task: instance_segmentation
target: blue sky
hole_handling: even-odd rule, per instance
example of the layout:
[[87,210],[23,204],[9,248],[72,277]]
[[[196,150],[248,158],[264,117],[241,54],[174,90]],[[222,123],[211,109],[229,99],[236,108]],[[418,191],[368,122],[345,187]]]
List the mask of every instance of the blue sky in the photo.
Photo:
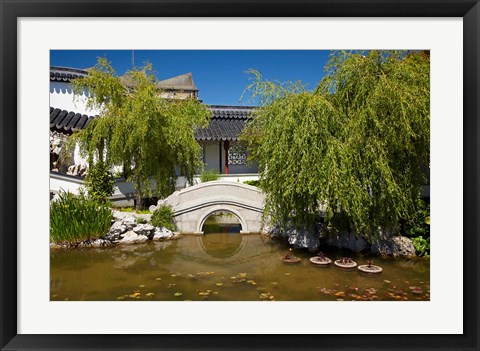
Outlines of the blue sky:
[[[251,68],[258,69],[266,79],[282,81],[302,81],[308,89],[313,90],[324,75],[324,67],[328,60],[330,51],[303,50],[191,50],[134,50],[135,65],[139,66],[147,61],[152,63],[156,76],[160,80],[169,78],[192,71],[194,81],[199,91],[199,97],[205,104],[228,105],[248,105],[248,100],[239,100],[245,88],[249,83],[249,75],[244,72]],[[50,65],[78,68],[86,68],[94,66],[97,61],[97,57],[106,56],[112,64],[117,73],[121,75],[132,68],[132,50],[51,50]]]

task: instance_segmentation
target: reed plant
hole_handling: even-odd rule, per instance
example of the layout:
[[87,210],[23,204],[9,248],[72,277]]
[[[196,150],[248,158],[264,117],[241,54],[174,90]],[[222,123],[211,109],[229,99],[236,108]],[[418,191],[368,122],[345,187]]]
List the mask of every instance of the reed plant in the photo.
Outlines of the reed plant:
[[57,200],[51,202],[50,209],[50,238],[52,242],[73,244],[82,241],[90,240],[102,237],[107,233],[111,225],[112,215],[112,211],[107,207],[81,193],[80,195],[76,196],[68,192],[61,192]]

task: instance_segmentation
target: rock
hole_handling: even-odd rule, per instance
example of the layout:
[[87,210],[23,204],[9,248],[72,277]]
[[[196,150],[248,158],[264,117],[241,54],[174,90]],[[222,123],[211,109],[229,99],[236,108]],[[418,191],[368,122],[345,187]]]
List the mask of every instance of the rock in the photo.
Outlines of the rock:
[[312,252],[316,251],[320,244],[319,235],[310,231],[306,229],[298,229],[291,227],[287,227],[285,231],[281,231],[278,227],[279,226],[275,226],[270,229],[269,235],[273,237],[286,238],[290,244],[297,248],[305,248]]
[[126,226],[128,230],[132,230],[133,228],[137,226],[136,220],[135,217],[129,216],[125,216],[122,221],[125,226]]
[[164,227],[155,227],[154,235],[153,236],[152,240],[156,241],[159,240],[169,239],[173,237],[174,236],[173,232],[168,229]]
[[119,244],[132,244],[144,242],[148,240],[148,237],[144,235],[139,235],[132,231],[129,231],[124,234],[120,235],[122,236],[122,238],[119,242]]
[[100,239],[98,239],[91,243],[91,247],[97,248],[102,247],[109,246],[113,244],[108,240],[102,239],[98,238]]
[[116,221],[123,221],[123,220],[126,216],[126,214],[122,212],[118,211],[113,211],[112,216],[113,214],[113,219]]
[[415,249],[412,242],[409,238],[401,236],[396,236],[389,238],[385,239],[381,239],[376,242],[372,244],[371,249],[372,253],[394,256],[411,256],[415,255]]
[[330,236],[326,238],[327,245],[333,246],[341,248],[345,248],[357,252],[366,251],[364,250],[368,249],[368,244],[361,236],[354,233],[342,233],[342,234]]
[[133,228],[133,231],[138,234],[142,234],[148,236],[154,231],[154,229],[156,228],[149,224],[140,224]]
[[116,221],[111,227],[109,231],[109,233],[114,235],[118,234],[122,234],[126,232],[127,230],[127,226],[122,223],[122,221]]
[[78,176],[82,177],[86,176],[88,169],[87,165],[85,164],[77,164],[69,166],[66,173],[69,175]]

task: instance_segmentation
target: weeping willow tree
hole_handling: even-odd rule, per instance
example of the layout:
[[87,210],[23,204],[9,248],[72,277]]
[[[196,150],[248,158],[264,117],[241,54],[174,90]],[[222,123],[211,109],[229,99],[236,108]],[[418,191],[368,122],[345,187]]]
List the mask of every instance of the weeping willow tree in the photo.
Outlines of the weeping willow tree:
[[168,100],[160,97],[156,79],[151,64],[129,71],[122,77],[118,76],[106,58],[100,58],[94,68],[90,70],[87,77],[73,81],[73,90],[76,96],[82,96],[83,92],[88,91],[89,95],[87,107],[102,110],[100,116],[92,120],[86,128],[73,135],[70,145],[78,145],[83,156],[88,157],[89,163],[102,162],[110,166],[122,166],[127,180],[134,183],[136,195],[136,208],[140,209],[144,196],[166,196],[173,190],[176,178],[176,169],[190,181],[199,166],[200,147],[194,138],[194,133],[197,128],[208,125],[210,113],[206,107],[194,98],[182,100]]
[[252,157],[259,165],[260,183],[267,196],[266,211],[273,222],[281,224],[293,223],[300,227],[311,228],[322,214],[327,224],[338,225],[373,238],[380,228],[394,229],[401,219],[407,220],[414,214],[425,178],[424,168],[429,165],[429,107],[430,103],[429,52],[389,52],[371,51],[367,52],[333,52],[326,67],[326,74],[314,92],[307,91],[299,82],[282,84],[264,80],[258,72],[253,71],[253,81],[248,88],[252,98],[261,103],[256,117],[244,130],[242,138],[247,144]]

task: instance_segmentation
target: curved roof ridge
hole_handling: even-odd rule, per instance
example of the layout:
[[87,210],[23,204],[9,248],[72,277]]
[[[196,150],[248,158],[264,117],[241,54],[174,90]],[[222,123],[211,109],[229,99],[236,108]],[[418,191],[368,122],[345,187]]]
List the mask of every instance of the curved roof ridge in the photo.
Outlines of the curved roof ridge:
[[157,82],[157,87],[164,89],[184,90],[199,91],[194,82],[192,74],[193,73],[190,72],[176,76],[163,80]]

